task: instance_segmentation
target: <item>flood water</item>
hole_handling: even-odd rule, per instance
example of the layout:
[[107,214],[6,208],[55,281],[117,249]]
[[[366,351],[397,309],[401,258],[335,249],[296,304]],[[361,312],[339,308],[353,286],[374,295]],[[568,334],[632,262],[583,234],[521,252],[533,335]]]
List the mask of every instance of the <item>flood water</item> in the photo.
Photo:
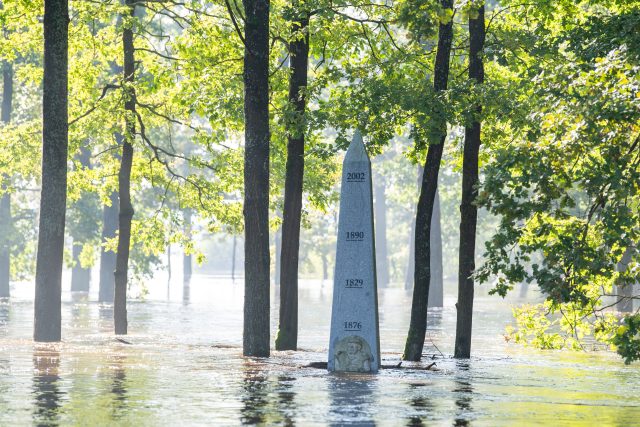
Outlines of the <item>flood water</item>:
[[[437,370],[383,369],[376,375],[339,375],[306,366],[311,362],[326,361],[331,305],[331,285],[313,281],[301,282],[299,352],[272,352],[272,358],[261,360],[241,356],[243,283],[223,278],[195,275],[186,293],[181,283],[174,283],[168,290],[166,281],[151,282],[146,300],[129,302],[129,344],[117,341],[112,334],[112,308],[96,303],[97,295],[63,294],[63,343],[39,346],[32,342],[33,314],[33,285],[19,284],[13,287],[14,298],[0,303],[0,425],[212,425],[262,424],[267,425],[453,425],[457,426],[544,425],[636,425],[640,423],[640,370],[638,365],[625,366],[617,355],[608,353],[542,352],[504,341],[504,327],[511,321],[510,306],[523,301],[484,296],[477,297],[474,321],[473,358],[467,362],[452,359],[455,330],[454,295],[445,295],[445,308],[430,314],[426,353],[430,354],[419,367],[435,362]],[[410,295],[399,287],[379,290],[382,364],[393,365],[399,363],[409,321]],[[272,291],[272,343],[277,327],[277,297]]]

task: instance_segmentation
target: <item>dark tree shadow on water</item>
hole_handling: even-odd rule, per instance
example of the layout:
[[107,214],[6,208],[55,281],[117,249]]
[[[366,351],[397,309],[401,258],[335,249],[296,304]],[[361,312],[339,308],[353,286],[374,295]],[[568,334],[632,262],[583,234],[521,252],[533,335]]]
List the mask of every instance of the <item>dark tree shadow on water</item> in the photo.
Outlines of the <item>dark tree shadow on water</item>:
[[377,381],[375,377],[371,375],[345,374],[330,374],[327,379],[330,398],[330,402],[329,418],[331,426],[341,426],[345,425],[354,426],[375,426],[376,424],[373,419],[374,409],[378,407],[375,397],[377,386]]
[[60,422],[60,416],[61,400],[64,394],[60,389],[60,378],[59,373],[60,359],[60,355],[58,351],[49,347],[35,347],[33,355],[33,361],[34,369],[32,389],[33,401],[33,419],[34,425],[45,426],[58,425]]
[[409,386],[408,393],[410,406],[414,409],[414,413],[408,417],[406,424],[408,426],[416,427],[429,425],[428,418],[428,413],[433,413],[434,405],[432,401],[427,397],[429,394],[429,385],[422,383],[411,383]]
[[455,388],[452,390],[455,396],[455,403],[457,408],[456,415],[453,424],[455,426],[465,427],[471,425],[471,416],[473,411],[472,404],[473,395],[474,391],[471,382],[471,376],[470,361],[458,361],[456,365],[458,369],[458,374],[454,380]]

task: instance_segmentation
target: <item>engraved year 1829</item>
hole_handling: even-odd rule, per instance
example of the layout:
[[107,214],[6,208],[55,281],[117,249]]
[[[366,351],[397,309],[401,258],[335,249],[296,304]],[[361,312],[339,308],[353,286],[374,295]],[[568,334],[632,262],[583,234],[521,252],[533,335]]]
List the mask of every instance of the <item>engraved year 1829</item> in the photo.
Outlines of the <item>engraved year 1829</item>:
[[345,282],[345,287],[348,288],[362,288],[363,286],[363,279],[346,279]]

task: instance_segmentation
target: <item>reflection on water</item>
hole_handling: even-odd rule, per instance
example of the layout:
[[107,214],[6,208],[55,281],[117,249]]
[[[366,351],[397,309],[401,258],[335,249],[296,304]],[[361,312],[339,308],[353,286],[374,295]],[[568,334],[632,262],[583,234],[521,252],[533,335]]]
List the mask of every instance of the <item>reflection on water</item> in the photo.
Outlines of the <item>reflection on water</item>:
[[241,422],[244,424],[256,424],[265,422],[265,415],[268,403],[267,396],[268,394],[267,381],[264,373],[259,370],[252,368],[246,368],[243,383],[241,400],[243,404],[241,412]]
[[470,381],[471,370],[469,361],[457,361],[456,364],[459,374],[455,377],[454,382],[455,404],[458,409],[456,412],[456,417],[454,421],[454,426],[466,426],[470,425],[470,417],[473,413],[471,405],[472,401],[473,388]]
[[434,407],[433,403],[429,397],[429,389],[425,383],[409,383],[408,395],[411,396],[410,403],[411,407],[415,409],[415,413],[409,416],[406,426],[425,426],[427,416],[433,411]]
[[371,411],[375,408],[375,400],[376,380],[375,376],[371,375],[337,374],[330,374],[327,379],[330,398],[330,406],[329,419],[332,426],[339,426],[345,424],[360,426],[368,426],[375,425],[373,417],[376,414]]
[[127,402],[127,380],[125,367],[126,365],[126,357],[117,354],[112,360],[111,386],[110,391],[113,398],[113,403],[111,415],[112,419],[116,420],[125,415],[128,407]]
[[61,405],[60,401],[63,395],[59,385],[59,379],[60,355],[58,351],[52,347],[35,347],[33,354],[33,366],[34,368],[32,392],[34,398],[33,415],[34,424],[39,425],[57,425],[59,421],[59,409]]

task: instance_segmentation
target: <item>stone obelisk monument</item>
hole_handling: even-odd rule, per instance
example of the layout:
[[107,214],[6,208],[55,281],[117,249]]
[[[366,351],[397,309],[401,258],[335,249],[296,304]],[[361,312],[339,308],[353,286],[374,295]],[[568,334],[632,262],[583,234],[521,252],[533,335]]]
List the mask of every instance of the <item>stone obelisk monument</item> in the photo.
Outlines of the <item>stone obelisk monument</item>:
[[328,365],[328,371],[345,372],[377,372],[380,366],[379,330],[372,195],[371,166],[360,132],[356,131],[346,154],[343,165],[334,285]]

